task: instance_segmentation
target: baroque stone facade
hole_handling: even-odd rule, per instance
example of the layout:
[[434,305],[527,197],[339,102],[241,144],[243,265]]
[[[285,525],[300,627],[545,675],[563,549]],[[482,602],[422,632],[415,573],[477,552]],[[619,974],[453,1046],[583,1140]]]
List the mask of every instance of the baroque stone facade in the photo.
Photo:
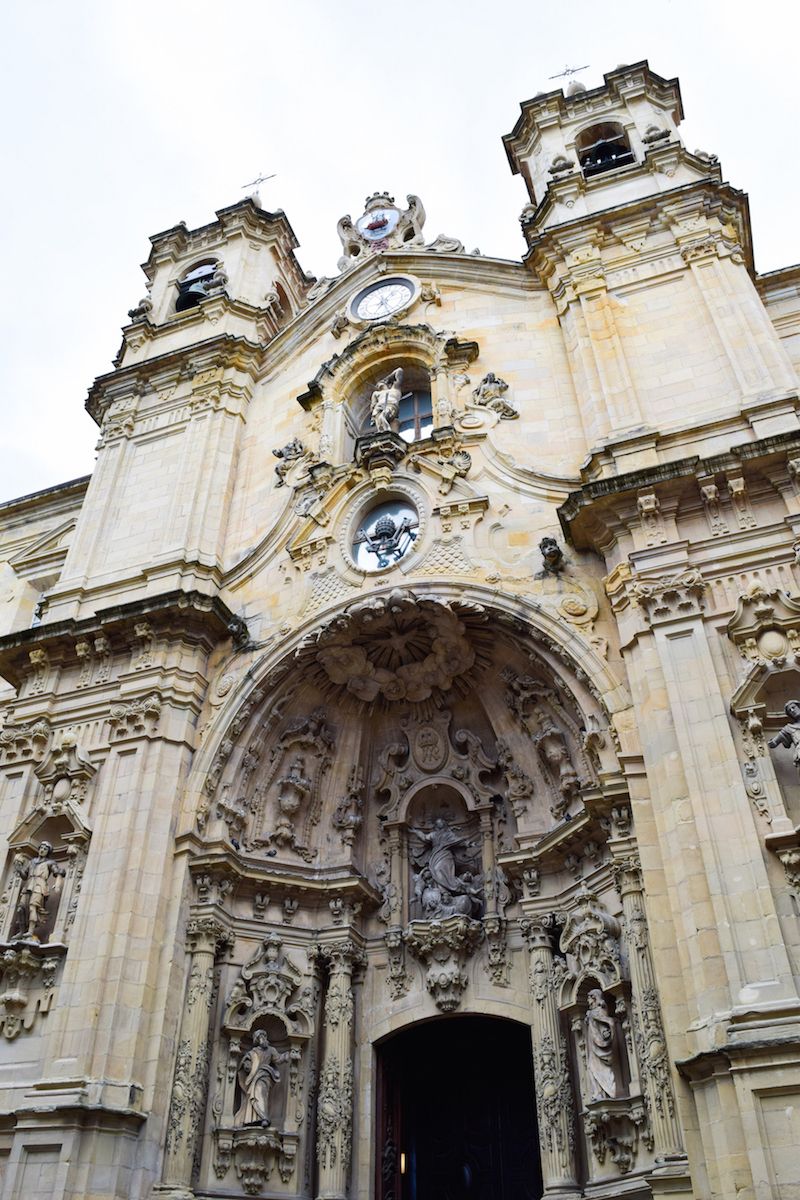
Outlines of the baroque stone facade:
[[[527,187],[521,263],[468,253],[451,232],[428,238],[421,199],[372,195],[359,219],[341,218],[339,275],[315,281],[299,267],[289,220],[247,198],[196,231],[182,225],[152,238],[145,298],[132,310],[113,371],[95,380],[86,403],[101,432],[94,476],[0,506],[2,726],[0,730],[0,1200],[236,1196],[402,1200],[451,1169],[459,1147],[425,1158],[436,1132],[413,1124],[401,1055],[417,1028],[524,1029],[530,1061],[501,1064],[528,1137],[490,1147],[499,1170],[523,1170],[506,1196],[785,1200],[799,1194],[800,1094],[800,271],[755,274],[746,197],[724,181],[716,157],[683,147],[679,87],[641,63],[611,71],[600,89],[543,93],[524,103],[505,150]],[[447,1130],[501,1110],[478,1043],[454,1072],[431,1059],[429,1083]],[[479,1135],[457,1168],[461,1194],[494,1200]],[[477,1087],[469,1112],[455,1080]]]

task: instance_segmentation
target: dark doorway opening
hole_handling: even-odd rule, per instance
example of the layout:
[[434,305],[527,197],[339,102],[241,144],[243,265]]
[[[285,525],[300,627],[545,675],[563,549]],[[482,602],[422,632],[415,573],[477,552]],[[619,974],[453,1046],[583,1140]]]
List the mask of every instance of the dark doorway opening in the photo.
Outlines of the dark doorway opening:
[[469,1016],[437,1020],[402,1031],[384,1042],[378,1049],[377,1162],[377,1200],[539,1200],[543,1192],[535,1107],[530,1028],[498,1018]]

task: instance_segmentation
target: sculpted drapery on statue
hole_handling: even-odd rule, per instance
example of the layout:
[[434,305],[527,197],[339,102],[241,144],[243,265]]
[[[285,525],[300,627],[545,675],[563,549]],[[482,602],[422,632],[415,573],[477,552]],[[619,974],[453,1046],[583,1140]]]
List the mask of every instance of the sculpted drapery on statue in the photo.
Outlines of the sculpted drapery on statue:
[[266,1127],[271,1124],[269,1109],[272,1087],[281,1079],[278,1064],[289,1062],[289,1052],[279,1052],[270,1042],[265,1030],[257,1030],[253,1039],[253,1048],[242,1057],[237,1075],[242,1094],[242,1103],[234,1118],[236,1125],[259,1124]]
[[31,860],[27,867],[21,867],[24,880],[16,910],[12,938],[39,941],[39,937],[36,932],[48,916],[48,900],[66,871],[56,863],[52,856],[53,846],[44,840],[39,847],[37,856]]
[[617,1028],[613,1017],[609,1014],[607,1004],[601,990],[593,988],[588,995],[588,1004],[585,1020],[586,1064],[591,1099],[616,1098],[620,1093],[617,1064]]
[[420,865],[414,883],[414,894],[426,919],[434,919],[456,915],[473,916],[479,915],[482,907],[480,887],[475,883],[476,866],[479,880],[479,862],[475,862],[480,851],[468,833],[458,833],[451,829],[442,818],[437,818],[431,831],[412,827],[411,834],[424,846],[418,857]]

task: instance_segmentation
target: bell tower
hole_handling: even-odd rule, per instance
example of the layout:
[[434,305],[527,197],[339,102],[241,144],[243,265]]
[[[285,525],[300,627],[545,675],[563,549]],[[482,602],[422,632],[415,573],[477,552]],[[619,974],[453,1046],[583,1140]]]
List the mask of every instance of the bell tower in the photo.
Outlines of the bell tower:
[[539,230],[631,200],[641,199],[709,176],[720,179],[716,156],[688,153],[677,131],[684,116],[678,79],[667,80],[651,71],[646,61],[630,66],[620,66],[604,76],[604,86],[591,89],[574,80],[566,91],[543,92],[522,103],[520,116],[512,132],[503,138],[512,171],[523,175],[531,202],[523,214],[523,227]]
[[[589,89],[574,81],[566,91],[543,92],[522,104],[520,116],[504,143],[513,172],[522,174],[530,197],[519,219],[528,248],[525,261],[552,295],[579,393],[582,422],[589,449],[589,474],[613,475],[656,465],[665,434],[688,453],[696,431],[722,410],[750,425],[749,435],[759,437],[796,428],[796,376],[756,290],[747,196],[724,181],[716,155],[687,151],[677,132],[684,113],[677,79],[661,78],[644,61],[608,72],[601,87]],[[654,289],[676,295],[666,321],[660,312]],[[694,347],[691,369],[682,362],[688,345]],[[668,402],[680,392],[679,409]]]

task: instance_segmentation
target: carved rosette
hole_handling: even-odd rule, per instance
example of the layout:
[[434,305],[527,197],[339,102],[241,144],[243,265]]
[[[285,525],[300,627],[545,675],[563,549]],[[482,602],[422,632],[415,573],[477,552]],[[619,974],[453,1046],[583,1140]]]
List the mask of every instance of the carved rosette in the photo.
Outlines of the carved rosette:
[[413,921],[406,930],[405,941],[409,950],[427,968],[426,985],[437,1007],[443,1012],[454,1012],[459,1006],[468,982],[465,966],[483,938],[484,931],[480,922],[461,916],[453,916],[439,921]]

